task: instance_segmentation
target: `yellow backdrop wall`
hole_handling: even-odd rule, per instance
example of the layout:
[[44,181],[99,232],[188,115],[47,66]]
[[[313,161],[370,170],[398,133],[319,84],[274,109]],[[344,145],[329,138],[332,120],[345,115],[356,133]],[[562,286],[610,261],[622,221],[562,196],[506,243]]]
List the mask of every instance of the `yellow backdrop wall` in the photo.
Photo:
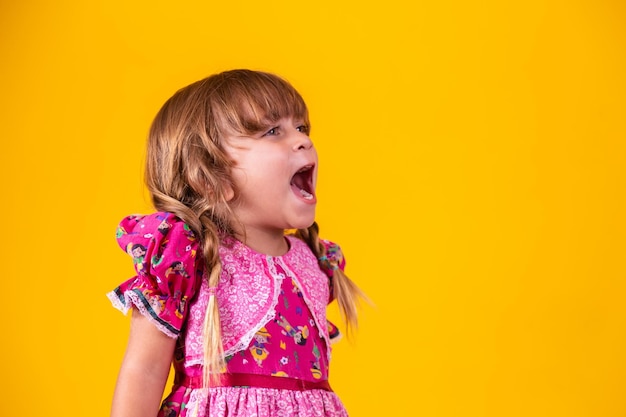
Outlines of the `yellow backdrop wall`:
[[0,5],[0,119],[3,133],[0,156],[4,330],[0,350],[4,359],[2,416],[107,416],[113,387],[126,342],[129,321],[111,308],[104,294],[132,274],[129,258],[117,248],[113,232],[122,215],[151,211],[141,181],[144,141],[149,124],[160,105],[179,87],[219,70],[240,67],[267,70],[285,76],[300,90],[310,106],[314,138],[321,160],[318,219],[324,236],[341,243],[348,260],[348,271],[377,304],[363,309],[360,331],[351,342],[344,339],[334,350],[331,382],[353,416],[622,416],[626,414],[625,198],[626,10],[622,1],[532,0],[524,2],[405,1],[227,2],[195,1],[28,1]]

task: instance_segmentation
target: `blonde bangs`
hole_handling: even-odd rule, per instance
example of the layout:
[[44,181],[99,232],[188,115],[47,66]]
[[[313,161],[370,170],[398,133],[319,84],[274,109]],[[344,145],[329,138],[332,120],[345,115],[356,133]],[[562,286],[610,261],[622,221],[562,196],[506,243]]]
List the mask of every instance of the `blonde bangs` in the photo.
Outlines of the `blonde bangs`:
[[216,77],[222,78],[217,82],[212,95],[212,112],[221,131],[220,136],[224,136],[231,133],[249,135],[261,132],[272,127],[279,120],[283,118],[292,118],[301,122],[310,128],[307,107],[299,93],[286,81],[272,74],[242,70],[223,72]]

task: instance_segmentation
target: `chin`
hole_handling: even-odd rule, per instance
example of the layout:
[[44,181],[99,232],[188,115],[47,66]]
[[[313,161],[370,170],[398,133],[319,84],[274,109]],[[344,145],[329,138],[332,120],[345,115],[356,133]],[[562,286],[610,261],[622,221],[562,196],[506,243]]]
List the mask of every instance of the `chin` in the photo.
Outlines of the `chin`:
[[297,221],[292,223],[291,229],[306,229],[311,226],[314,222],[316,217],[312,216],[311,218],[303,219]]

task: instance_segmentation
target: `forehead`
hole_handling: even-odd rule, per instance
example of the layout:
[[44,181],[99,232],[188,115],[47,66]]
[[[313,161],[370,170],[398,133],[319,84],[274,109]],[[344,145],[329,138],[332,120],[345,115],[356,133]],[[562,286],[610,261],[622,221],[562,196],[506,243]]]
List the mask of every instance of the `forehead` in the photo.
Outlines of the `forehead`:
[[275,76],[265,74],[243,80],[238,79],[223,83],[220,90],[216,92],[219,97],[215,114],[221,127],[225,130],[243,134],[247,134],[260,131],[281,119],[293,118],[308,124],[308,110],[300,94],[287,82]]

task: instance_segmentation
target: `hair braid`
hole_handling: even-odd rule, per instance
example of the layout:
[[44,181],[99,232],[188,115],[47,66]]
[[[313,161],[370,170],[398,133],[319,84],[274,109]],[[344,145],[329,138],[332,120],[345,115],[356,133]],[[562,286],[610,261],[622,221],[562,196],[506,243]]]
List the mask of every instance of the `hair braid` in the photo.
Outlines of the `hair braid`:
[[219,248],[219,236],[218,231],[213,221],[206,215],[200,218],[204,227],[203,252],[207,264],[209,293],[209,299],[205,315],[203,333],[203,345],[205,362],[203,372],[203,377],[204,385],[207,386],[211,378],[216,377],[218,373],[222,372],[225,365],[219,310],[215,289],[218,285],[222,269],[218,248]]
[[[218,250],[220,241],[218,228],[209,211],[205,211],[203,215],[198,216],[195,211],[179,201],[161,193],[153,193],[153,203],[158,210],[170,212],[175,215],[188,225],[200,239],[202,255],[200,259],[204,262],[205,278],[209,288],[217,288],[222,268]],[[203,369],[203,380],[205,385],[224,368],[224,364],[222,338],[218,304],[214,291],[210,291],[209,299],[204,321],[203,336],[205,365]]]

